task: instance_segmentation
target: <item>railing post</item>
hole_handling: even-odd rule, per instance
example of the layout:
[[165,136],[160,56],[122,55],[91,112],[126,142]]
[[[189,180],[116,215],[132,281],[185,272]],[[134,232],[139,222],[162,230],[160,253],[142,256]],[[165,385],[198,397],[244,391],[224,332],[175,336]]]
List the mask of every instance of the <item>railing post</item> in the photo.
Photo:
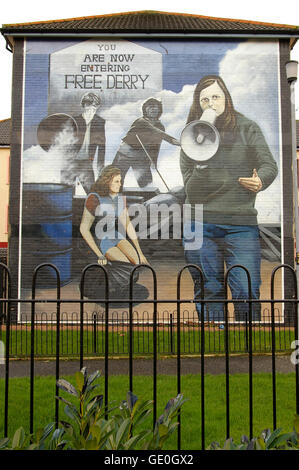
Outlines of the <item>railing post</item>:
[[[228,311],[228,302],[225,302],[225,359],[226,381],[226,438],[229,439],[230,435],[230,412],[229,385],[230,387],[229,378],[229,334]],[[229,271],[227,271],[224,278],[225,298],[227,301],[228,297],[228,275]]]
[[[36,283],[37,277],[39,270],[45,267],[53,268],[56,273],[57,285],[57,320],[56,343],[56,396],[58,396],[59,390],[57,385],[57,381],[59,378],[59,351],[60,347],[59,343],[60,337],[59,333],[60,327],[60,301],[59,303],[60,295],[60,275],[59,271],[56,266],[50,263],[42,263],[36,267],[33,274],[32,285],[31,313],[31,341],[30,364],[30,434],[33,434],[34,412],[34,370],[35,350],[34,346],[35,334],[35,305],[37,301],[35,297],[36,291]],[[55,409],[55,416],[56,424],[58,427],[58,411],[59,409],[57,399],[56,398]]]
[[7,277],[7,287],[6,292],[8,303],[7,301],[6,314],[6,334],[5,357],[5,388],[4,411],[4,437],[8,437],[8,405],[9,383],[9,375],[10,343],[10,335],[11,313],[11,301],[10,303],[11,295],[11,273],[8,267],[4,264],[0,262],[0,267],[2,267],[1,275],[3,279],[5,273],[5,280]]
[[84,349],[83,332],[84,334],[84,293],[85,277],[88,270],[92,268],[100,269],[104,272],[105,280],[105,361],[105,382],[104,386],[105,392],[105,396],[104,400],[105,406],[105,418],[108,419],[108,384],[109,374],[108,370],[109,344],[109,340],[108,336],[109,332],[109,280],[107,271],[105,267],[96,263],[93,263],[86,266],[81,273],[80,286],[80,349],[80,371],[83,367]]
[[252,336],[252,301],[251,280],[250,276],[249,271],[247,272],[249,287],[249,395],[250,401],[249,405],[250,421],[250,431],[249,435],[251,440],[253,437],[253,359]]
[[[133,293],[133,284],[131,274],[130,276],[129,297],[129,391],[133,393],[133,299],[132,301]],[[133,269],[134,272],[136,267],[136,265]]]
[[170,314],[170,353],[172,354],[174,353],[173,348],[173,314]]
[[[276,365],[275,360],[276,362],[275,352],[276,348],[275,339],[275,329],[274,306],[274,282],[276,273],[280,268],[285,268],[291,271],[293,279],[294,289],[294,297],[296,301],[293,304],[293,310],[295,314],[295,334],[296,346],[298,343],[298,317],[297,313],[298,305],[298,300],[297,281],[296,272],[290,265],[286,264],[282,264],[273,269],[271,276],[271,321],[272,343],[272,391],[273,413],[273,429],[276,429]],[[299,414],[299,366],[298,361],[295,365],[296,395],[296,414]]]
[[97,315],[95,312],[93,315],[93,353],[96,354],[97,352]]
[[134,275],[137,270],[141,268],[145,268],[149,269],[152,273],[153,279],[153,286],[154,294],[153,299],[154,303],[153,314],[153,429],[156,423],[157,415],[157,279],[155,270],[149,265],[145,264],[137,264],[133,269],[130,274],[129,299],[129,390],[133,392],[133,328],[133,305],[134,301],[133,296],[133,285]]
[[[252,300],[251,277],[249,271],[245,266],[241,265],[234,265],[229,268],[225,274],[225,284],[226,300],[227,298],[227,289],[228,277],[231,270],[236,268],[240,268],[244,270],[246,274],[248,283],[248,293],[249,315],[249,339],[248,343],[249,365],[249,433],[250,439],[252,439],[253,433],[253,386],[252,351]],[[229,356],[228,345],[228,336],[226,333],[226,339],[227,343],[226,350],[226,395],[227,401],[226,405],[227,435],[228,439],[230,431],[229,418],[230,420],[229,411],[229,361],[228,354]],[[228,324],[227,317],[228,313],[226,307],[226,322],[227,324],[226,329],[228,329]],[[247,308],[246,310],[246,321],[247,319]]]
[[[56,330],[56,395],[58,398],[59,394],[59,388],[57,384],[58,381],[60,376],[60,323],[61,305],[60,301],[61,287],[60,274],[58,270],[56,270],[57,278],[57,307]],[[56,398],[55,407],[55,415],[56,429],[58,428],[59,418],[59,403],[57,399]]]
[[[200,291],[201,313],[201,430],[202,450],[205,450],[205,395],[204,391],[205,385],[205,345],[204,316],[204,308],[205,304],[204,299],[204,279],[202,271],[199,266],[192,264],[185,265],[179,272],[177,279],[177,393],[181,394],[181,359],[180,336],[181,300],[180,294],[181,288],[181,279],[183,271],[188,267],[189,271],[193,268],[198,271],[200,276],[200,284],[201,286]],[[179,451],[181,447],[181,414],[179,410],[178,417],[178,426],[177,447]],[[192,303],[200,300],[195,298]]]
[[[274,303],[275,302],[271,302],[271,329],[272,349],[271,353],[272,359],[272,414],[273,426],[273,430],[276,430],[277,426],[276,413],[276,355],[275,326]],[[271,291],[271,300],[274,300],[274,278],[276,270],[274,269],[271,274],[271,285],[270,287]]]

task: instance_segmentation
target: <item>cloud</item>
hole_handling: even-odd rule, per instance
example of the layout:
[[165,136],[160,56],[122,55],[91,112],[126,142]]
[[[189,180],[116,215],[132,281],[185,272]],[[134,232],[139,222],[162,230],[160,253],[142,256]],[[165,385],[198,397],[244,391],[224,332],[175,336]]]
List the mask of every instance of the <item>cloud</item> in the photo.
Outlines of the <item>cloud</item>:
[[56,183],[73,184],[74,181],[72,169],[75,161],[75,152],[74,145],[77,141],[72,129],[70,126],[66,125],[56,134],[53,143],[47,152],[39,145],[32,146],[24,151],[22,164],[23,168],[23,183]]
[[59,154],[49,153],[43,150],[40,146],[36,145],[31,147],[24,152],[23,157],[23,183],[60,183],[61,165],[57,164],[60,160]]
[[[271,151],[278,165],[280,161],[279,120],[278,70],[278,43],[271,41],[259,41],[249,40],[239,44],[236,49],[228,51],[219,66],[219,73],[226,84],[231,94],[235,108],[240,112],[257,123],[262,130]],[[280,223],[280,202],[281,196],[280,179],[279,175],[268,189],[258,194],[256,205],[258,212],[258,219],[261,224],[269,222]]]
[[277,143],[278,125],[278,116],[277,112],[278,106],[278,46],[276,42],[270,41],[258,41],[250,40],[240,44],[233,50],[228,51],[219,66],[219,72],[226,84],[231,94],[236,109],[251,119],[258,123],[264,132],[269,145],[278,153]]

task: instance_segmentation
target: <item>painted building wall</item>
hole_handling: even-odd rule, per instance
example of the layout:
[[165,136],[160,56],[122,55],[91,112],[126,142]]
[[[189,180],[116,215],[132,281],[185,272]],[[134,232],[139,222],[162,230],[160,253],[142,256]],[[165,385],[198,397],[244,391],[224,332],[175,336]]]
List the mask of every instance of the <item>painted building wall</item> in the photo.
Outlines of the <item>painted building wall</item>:
[[9,191],[9,164],[10,148],[0,148],[0,192],[1,196],[0,201],[0,248],[7,248],[8,236],[8,213]]
[[[289,92],[287,85],[281,83],[282,54],[286,49],[276,40],[98,40],[28,40],[18,48],[15,59],[15,81],[24,77],[22,97],[15,95],[14,113],[23,102],[23,116],[15,117],[18,139],[14,149],[20,160],[20,169],[12,169],[12,175],[19,197],[12,210],[11,261],[18,272],[17,289],[20,296],[30,296],[33,270],[40,263],[52,263],[59,269],[64,296],[78,299],[81,271],[88,263],[99,263],[111,271],[111,296],[120,297],[120,285],[127,296],[129,267],[140,260],[154,268],[157,274],[159,299],[175,299],[177,274],[187,262],[200,265],[206,275],[206,293],[212,300],[223,297],[224,268],[236,264],[243,264],[250,272],[255,298],[269,298],[269,282],[272,269],[280,263],[292,262],[293,240],[289,227],[291,194],[283,183],[290,178],[291,157],[284,132],[286,111],[282,109],[283,95]],[[135,283],[136,311],[151,313],[151,305],[141,302],[153,295],[153,283],[150,271],[144,268]],[[38,282],[40,293],[55,296],[56,274],[51,269],[43,269]],[[182,285],[183,297],[190,298],[199,293],[199,282],[195,272],[186,270]],[[92,274],[84,295],[91,300],[102,291],[103,281]],[[229,281],[233,297],[241,296],[235,281],[247,292],[246,275],[239,270]],[[207,319],[223,320],[223,306],[215,304]],[[231,320],[244,321],[243,312],[235,305],[230,307]],[[176,310],[176,303],[169,302],[159,306],[159,313]],[[195,305],[185,305],[191,316],[199,318]],[[285,288],[280,274],[277,282],[278,294]],[[103,306],[91,304],[85,307],[89,313]],[[256,320],[267,314],[267,307],[256,313]],[[119,169],[118,173],[109,173],[109,164]],[[127,307],[116,303],[115,310]]]
[[[296,124],[296,144],[297,162],[297,182],[299,182],[299,161],[298,163],[299,157],[299,122],[297,119]],[[298,187],[299,189],[299,185],[298,183]]]

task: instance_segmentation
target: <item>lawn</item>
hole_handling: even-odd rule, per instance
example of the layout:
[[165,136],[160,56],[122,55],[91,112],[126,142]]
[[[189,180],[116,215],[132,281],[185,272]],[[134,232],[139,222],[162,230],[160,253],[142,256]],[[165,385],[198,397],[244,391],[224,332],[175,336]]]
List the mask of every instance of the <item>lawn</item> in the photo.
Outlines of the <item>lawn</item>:
[[[56,356],[56,328],[51,326],[45,326],[41,328],[36,327],[35,332],[34,351],[36,356]],[[30,355],[31,345],[31,338],[30,327],[20,326],[11,329],[10,340],[10,356],[22,358]],[[85,357],[103,355],[105,350],[105,333],[104,326],[93,329],[84,327],[83,338],[83,349]],[[62,326],[60,333],[60,356],[77,356],[80,351],[80,331],[79,326],[71,328]],[[180,335],[181,354],[198,354],[201,350],[201,329],[197,326],[190,327],[182,324]],[[110,355],[127,355],[129,351],[129,331],[127,327],[117,326],[109,329],[108,339]],[[139,327],[134,327],[133,334],[133,350],[136,355],[153,354],[153,331],[151,326],[144,325]],[[166,327],[157,329],[157,350],[159,354],[176,354],[177,348],[177,330]],[[225,332],[214,325],[205,329],[205,353],[225,353]],[[271,352],[272,344],[272,336],[270,327],[261,326],[252,329],[252,342],[253,352]],[[243,326],[229,329],[229,349],[231,353],[242,353],[248,350],[249,333]],[[291,343],[294,339],[294,329],[285,327],[275,329],[276,351],[291,351]],[[5,327],[0,332],[0,340],[6,342]]]
[[[181,379],[181,392],[188,401],[183,405],[181,425],[181,448],[187,450],[196,450],[201,448],[201,380],[200,375],[183,375]],[[225,375],[205,375],[205,421],[206,445],[216,440],[222,443],[225,439],[225,412],[226,408],[225,389]],[[231,436],[238,441],[243,434],[249,435],[248,380],[248,374],[238,374],[230,376],[230,410]],[[272,428],[272,374],[253,374],[253,434],[257,435],[265,428]],[[29,378],[11,378],[9,382],[9,436],[20,426],[29,429]],[[34,429],[54,420],[55,408],[55,379],[51,377],[35,377],[34,388]],[[282,428],[286,431],[291,431],[295,410],[295,375],[291,374],[277,374],[277,426]],[[176,376],[159,375],[157,381],[157,397],[158,417],[169,399],[177,394],[177,385]],[[118,403],[125,398],[129,385],[128,376],[110,376],[109,381],[109,403]],[[135,376],[133,383],[133,392],[142,399],[152,399],[152,378],[148,376]],[[4,394],[4,380],[0,379],[0,392],[2,407],[0,411],[0,436],[3,436]],[[176,436],[173,437],[164,449],[176,449]],[[60,418],[65,418],[62,404],[60,404]],[[66,379],[74,383],[74,377],[65,375]],[[103,393],[104,387],[104,378],[99,381]],[[152,417],[149,422],[150,427],[152,423]]]

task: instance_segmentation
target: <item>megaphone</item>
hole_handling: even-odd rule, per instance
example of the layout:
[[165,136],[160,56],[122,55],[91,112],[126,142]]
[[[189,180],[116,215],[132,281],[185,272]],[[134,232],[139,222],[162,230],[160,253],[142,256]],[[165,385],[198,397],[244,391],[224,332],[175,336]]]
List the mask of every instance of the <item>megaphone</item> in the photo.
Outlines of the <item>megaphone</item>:
[[206,161],[214,156],[218,149],[220,141],[220,136],[218,131],[214,124],[217,116],[213,109],[208,109],[203,112],[200,120],[193,121],[187,124],[187,126],[182,131],[180,140],[182,149],[187,156],[193,160],[200,162]]

